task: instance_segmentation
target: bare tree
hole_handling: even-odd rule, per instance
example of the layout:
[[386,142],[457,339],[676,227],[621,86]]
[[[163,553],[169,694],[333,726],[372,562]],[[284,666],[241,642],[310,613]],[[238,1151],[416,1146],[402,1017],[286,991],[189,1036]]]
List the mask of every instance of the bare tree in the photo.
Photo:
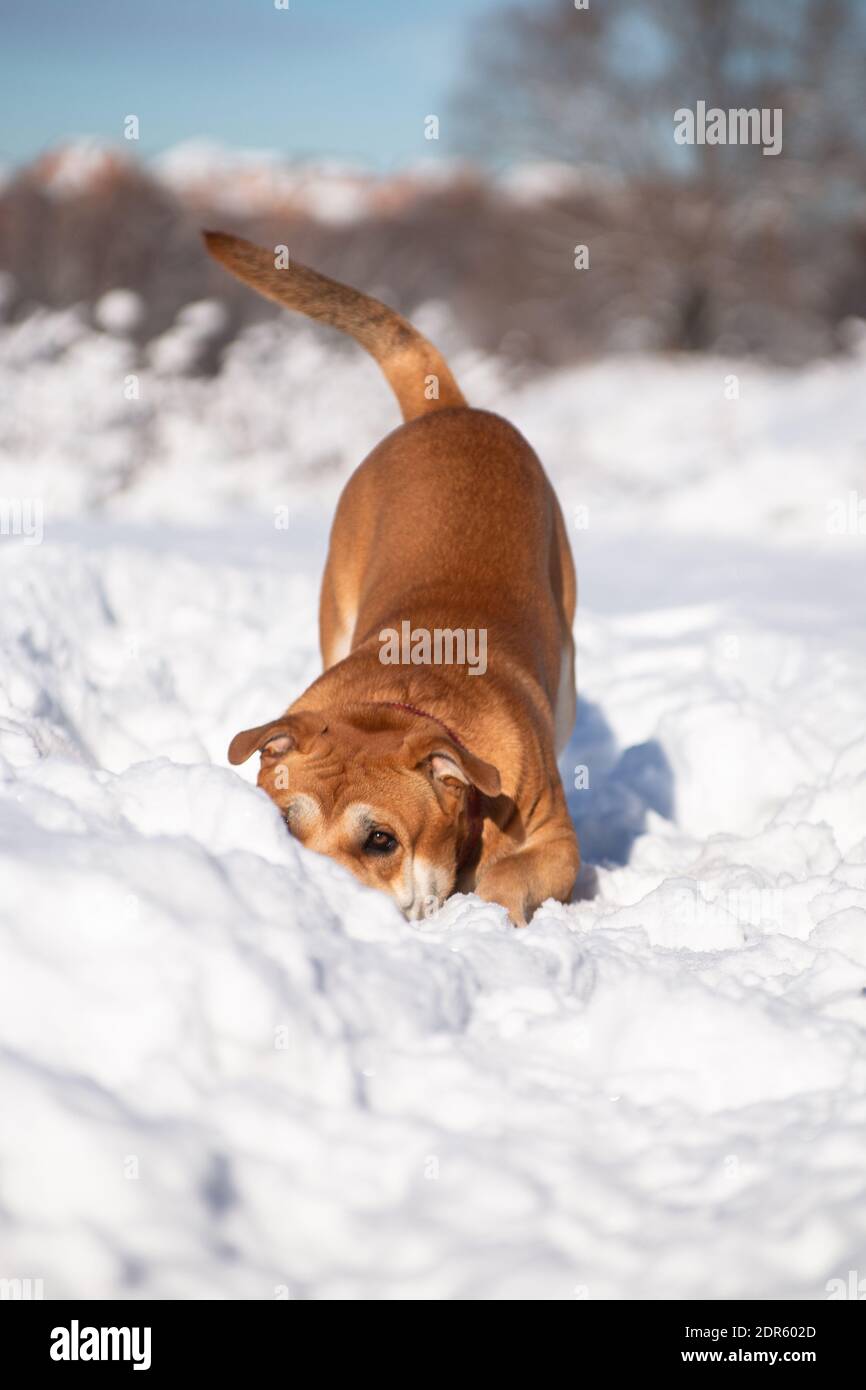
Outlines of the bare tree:
[[[572,166],[598,195],[593,209],[566,193],[537,222],[523,253],[536,267],[535,297],[570,305],[575,314],[595,313],[598,298],[619,303],[653,325],[652,340],[690,348],[728,341],[741,347],[791,344],[792,318],[813,348],[819,342],[818,320],[843,299],[838,280],[858,281],[855,249],[866,166],[866,104],[861,100],[866,63],[866,5],[857,0],[590,0],[586,10],[560,0],[537,6],[511,6],[479,26],[456,103],[466,149],[504,166],[522,160],[553,160]],[[698,102],[721,111],[780,111],[781,153],[765,155],[763,143],[678,144],[674,137],[678,110],[698,110]],[[574,280],[567,250],[573,240],[590,241],[594,275]],[[815,274],[814,236],[824,235],[825,269]],[[764,322],[759,326],[754,306],[763,301]],[[604,198],[605,179],[618,195]]]

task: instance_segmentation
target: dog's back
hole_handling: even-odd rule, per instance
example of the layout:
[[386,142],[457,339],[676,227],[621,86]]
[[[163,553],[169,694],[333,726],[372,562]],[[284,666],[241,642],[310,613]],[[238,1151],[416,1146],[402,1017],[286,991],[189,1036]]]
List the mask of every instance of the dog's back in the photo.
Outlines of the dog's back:
[[[357,605],[356,637],[370,635],[377,622],[384,626],[388,603],[394,603],[394,555],[399,555],[399,602],[406,616],[439,609],[456,628],[487,627],[499,631],[501,644],[509,640],[549,645],[552,656],[560,648],[562,624],[571,629],[575,599],[573,570],[558,503],[538,458],[518,430],[497,414],[465,407],[445,410],[400,426],[371,452],[347,483],[333,526],[330,557],[351,570]],[[530,610],[534,616],[528,631],[515,617]]]

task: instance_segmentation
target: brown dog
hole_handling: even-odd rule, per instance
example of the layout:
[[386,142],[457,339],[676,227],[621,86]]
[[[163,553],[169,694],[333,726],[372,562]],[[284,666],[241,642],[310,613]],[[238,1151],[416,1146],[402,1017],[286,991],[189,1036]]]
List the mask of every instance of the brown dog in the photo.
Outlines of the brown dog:
[[561,511],[541,464],[522,436],[500,416],[468,408],[442,356],[411,325],[383,304],[299,265],[277,270],[273,255],[232,235],[204,233],[209,252],[240,279],[271,299],[350,334],[376,358],[397,397],[406,422],[381,442],[350,478],[337,507],[321,594],[319,634],[325,672],[282,715],[233,738],[228,759],[235,765],[261,752],[259,783],[282,809],[290,832],[309,847],[337,859],[367,884],[389,892],[411,919],[426,915],[454,891],[472,891],[504,906],[518,925],[546,898],[568,901],[579,866],[579,852],[555,761],[571,730],[575,711],[573,625],[576,580]]

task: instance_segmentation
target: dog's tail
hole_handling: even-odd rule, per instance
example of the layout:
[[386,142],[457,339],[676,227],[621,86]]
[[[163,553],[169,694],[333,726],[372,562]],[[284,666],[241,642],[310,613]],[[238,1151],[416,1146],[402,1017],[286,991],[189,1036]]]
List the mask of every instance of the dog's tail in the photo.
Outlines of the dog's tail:
[[349,334],[367,350],[379,364],[395,394],[406,422],[436,409],[467,405],[448,367],[438,350],[401,316],[377,300],[330,279],[297,262],[284,269],[277,268],[274,254],[234,235],[205,230],[203,236],[209,253],[241,280],[266,297]]

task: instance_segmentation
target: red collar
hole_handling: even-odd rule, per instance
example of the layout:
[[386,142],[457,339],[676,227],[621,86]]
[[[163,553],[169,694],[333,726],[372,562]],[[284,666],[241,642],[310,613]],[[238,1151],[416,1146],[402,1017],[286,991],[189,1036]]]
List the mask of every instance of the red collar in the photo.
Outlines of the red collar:
[[[458,853],[456,871],[458,876],[476,857],[481,844],[484,817],[482,807],[482,797],[477,787],[470,783],[465,802],[466,820],[464,836]],[[465,752],[469,751],[456,733],[439,718],[408,703],[392,701],[388,702],[377,701],[371,702],[385,708],[397,709],[431,721],[437,724],[454,744]]]

